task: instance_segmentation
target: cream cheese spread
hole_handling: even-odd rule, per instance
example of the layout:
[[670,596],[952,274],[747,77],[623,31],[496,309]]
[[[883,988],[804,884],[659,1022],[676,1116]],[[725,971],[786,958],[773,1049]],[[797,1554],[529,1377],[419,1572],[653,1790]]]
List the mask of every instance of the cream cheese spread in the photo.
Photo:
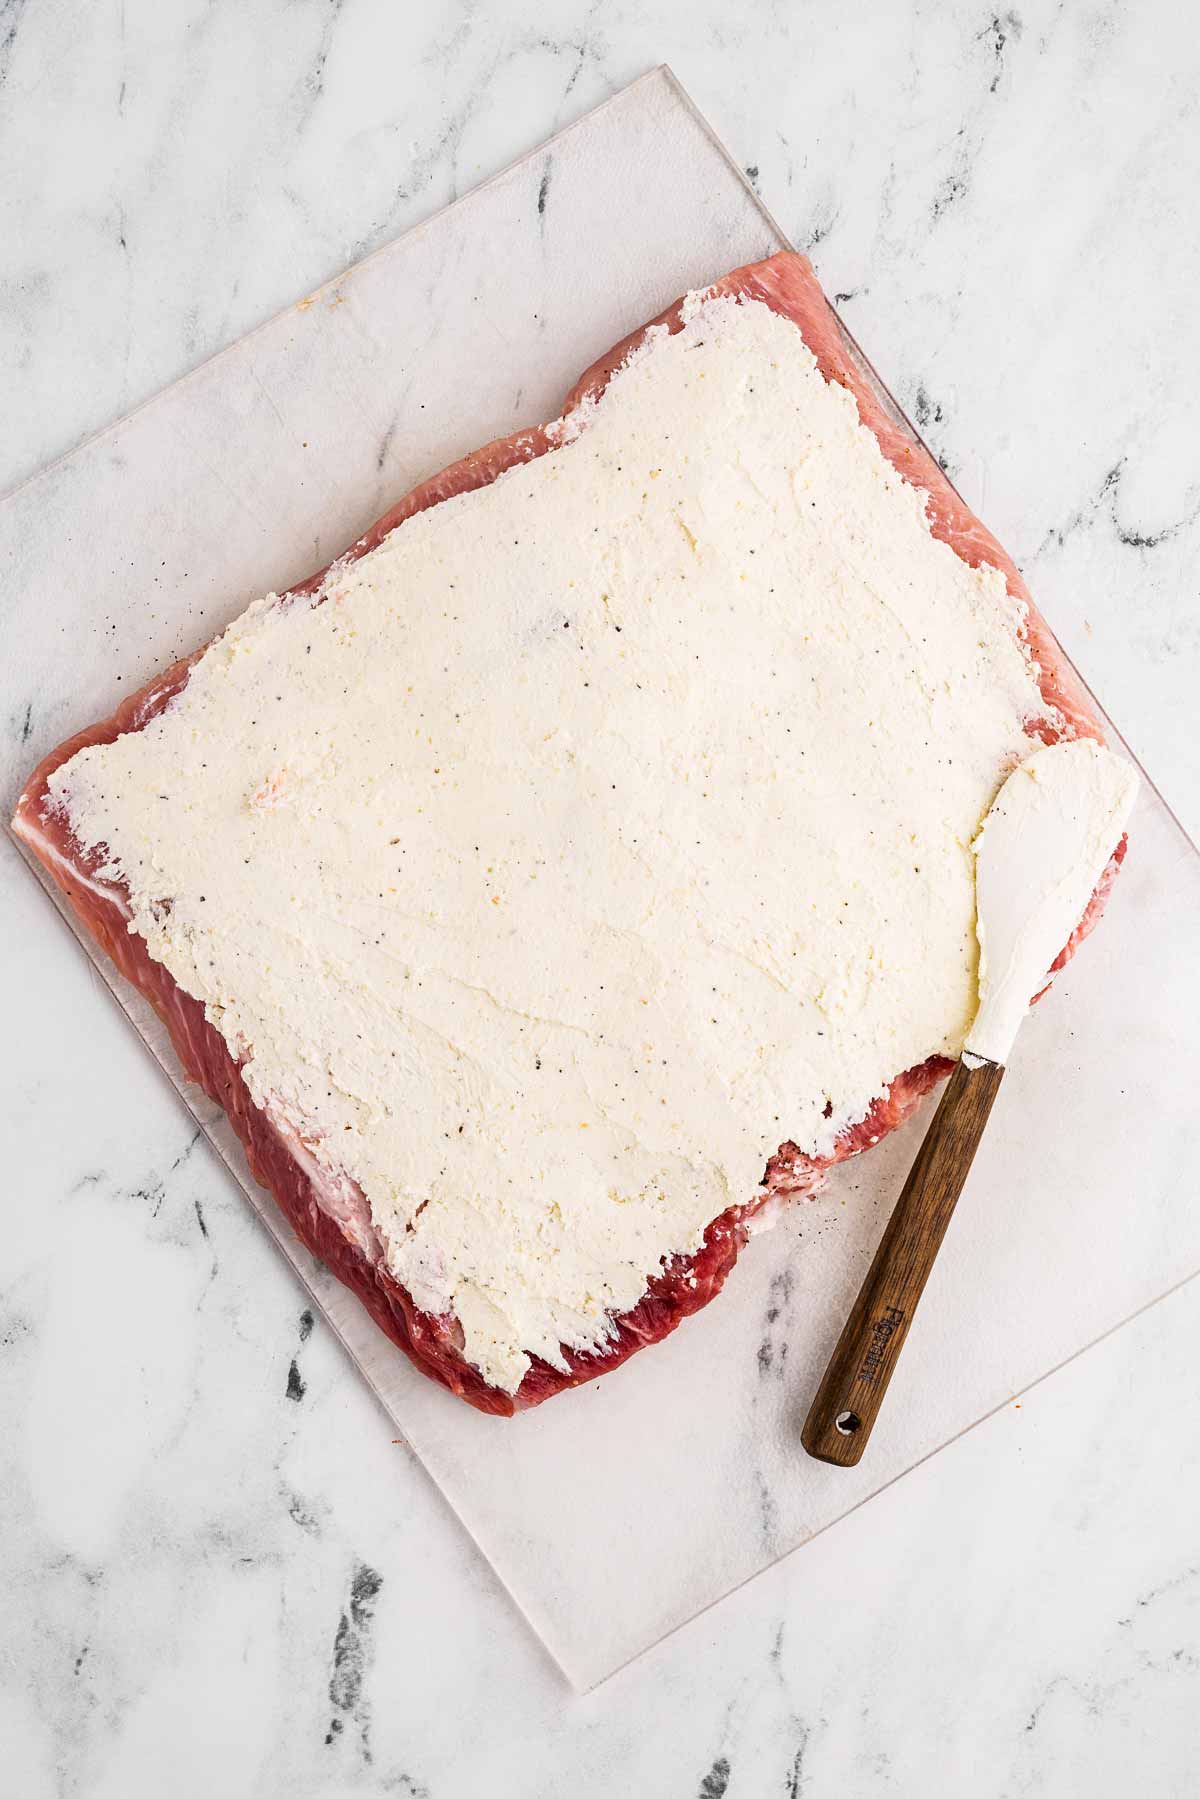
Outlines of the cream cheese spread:
[[1046,984],[1047,972],[1083,915],[1103,871],[1121,836],[1138,789],[1138,776],[1130,764],[1089,738],[1041,749],[1009,775],[975,840],[979,1008],[964,1047],[968,1053],[1004,1064],[1035,992]]
[[824,1155],[898,1073],[935,1053],[958,1055],[976,1006],[973,839],[1003,777],[1028,749],[1022,721],[1045,710],[1001,573],[969,566],[930,534],[923,498],[886,461],[846,390],[823,380],[798,328],[759,303],[693,296],[678,334],[655,331],[547,455],[411,519],[368,556],[330,571],[318,598],[259,600],[200,656],[183,691],[145,729],[78,753],[50,782],[82,843],[107,846],[107,872],[128,882],[134,929],[226,1038],[258,1103],[293,1122],[322,1166],[362,1188],[391,1268],[422,1309],[460,1321],[467,1358],[498,1388],[515,1391],[535,1354],[562,1367],[562,1345],[595,1349],[669,1256],[696,1251],[712,1218],[754,1195],[780,1143]]

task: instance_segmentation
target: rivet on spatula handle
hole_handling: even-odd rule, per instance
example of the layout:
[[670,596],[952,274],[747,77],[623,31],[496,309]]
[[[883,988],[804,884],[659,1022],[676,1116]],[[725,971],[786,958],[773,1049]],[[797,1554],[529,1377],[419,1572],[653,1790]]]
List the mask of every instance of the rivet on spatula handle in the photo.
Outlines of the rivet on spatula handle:
[[857,1465],[865,1449],[921,1295],[968,1174],[1005,1070],[998,1064],[974,1057],[959,1061],[950,1078],[808,1414],[802,1433],[803,1447],[815,1458],[844,1466]]

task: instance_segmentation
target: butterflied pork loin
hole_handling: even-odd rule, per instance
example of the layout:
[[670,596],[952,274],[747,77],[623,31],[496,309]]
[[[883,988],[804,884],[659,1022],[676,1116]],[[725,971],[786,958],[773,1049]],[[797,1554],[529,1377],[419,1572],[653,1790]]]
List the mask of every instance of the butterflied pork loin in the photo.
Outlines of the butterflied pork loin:
[[[948,1070],[969,1025],[976,983],[970,838],[1022,747],[1100,730],[1013,564],[890,409],[847,342],[805,258],[786,253],[735,271],[617,345],[584,375],[555,422],[488,445],[417,487],[339,560],[287,595],[272,596],[44,760],[21,797],[14,825],[109,956],[163,1017],[185,1070],[229,1114],[252,1168],[296,1230],[424,1372],[483,1411],[508,1414],[612,1369],[715,1297],[762,1207],[814,1190],[829,1168],[880,1140]],[[1125,848],[1122,843],[1057,967],[1094,923]]]

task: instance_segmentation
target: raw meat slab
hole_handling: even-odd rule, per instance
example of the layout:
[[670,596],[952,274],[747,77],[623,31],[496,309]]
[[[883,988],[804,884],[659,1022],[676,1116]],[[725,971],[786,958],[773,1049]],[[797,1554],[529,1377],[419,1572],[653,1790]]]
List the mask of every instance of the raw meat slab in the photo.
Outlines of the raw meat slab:
[[[912,1069],[894,1070],[890,1086],[863,1118],[839,1137],[833,1153],[814,1160],[788,1141],[770,1158],[761,1195],[747,1195],[711,1221],[698,1253],[673,1257],[651,1278],[637,1304],[612,1319],[610,1337],[600,1350],[563,1349],[561,1368],[536,1357],[515,1394],[494,1388],[463,1354],[457,1320],[423,1312],[389,1270],[360,1189],[347,1207],[345,1175],[323,1170],[287,1118],[253,1103],[237,1059],[199,1001],[181,989],[128,925],[131,913],[126,883],[101,877],[106,850],[83,850],[50,793],[50,777],[79,751],[146,728],[187,685],[202,646],[123,701],[114,714],[57,745],[32,774],[15,810],[14,829],[66,894],[84,927],[160,1014],[186,1073],[224,1110],[242,1142],[253,1175],[270,1191],[301,1242],[355,1292],[385,1334],[424,1372],[482,1411],[508,1415],[616,1369],[634,1353],[661,1340],[719,1293],[769,1196],[812,1196],[829,1168],[872,1147],[905,1119],[951,1064],[936,1054]],[[1034,650],[1044,707],[1026,724],[1030,737],[1051,741],[1100,729],[1015,566],[979,521],[965,508],[936,462],[891,419],[851,354],[807,258],[788,250],[723,275],[706,291],[769,307],[801,333],[827,381],[847,387],[889,460],[924,496],[933,534],[973,566],[984,560],[1003,570],[1010,593],[1026,605],[1023,632]],[[417,485],[338,558],[293,590],[293,598],[319,593],[333,571],[368,555],[412,518],[452,497],[476,491],[516,466],[556,451],[556,431],[537,425],[488,444]],[[657,330],[678,331],[682,324],[683,298],[615,346],[580,377],[563,407],[563,419],[602,399],[613,373]],[[1060,969],[1097,919],[1126,845],[1123,838],[1089,906],[1053,966]]]
[[[1186,920],[1200,899],[1200,861],[1149,786],[1130,829],[1135,845],[1103,931],[1034,1020],[959,1221],[867,1465],[849,1476],[803,1459],[797,1433],[813,1385],[913,1148],[911,1127],[836,1178],[830,1193],[748,1248],[721,1303],[625,1372],[509,1424],[475,1416],[413,1374],[343,1291],[303,1255],[252,1182],[228,1126],[188,1089],[186,1097],[388,1408],[573,1679],[585,1685],[844,1512],[1032,1380],[1200,1266],[1200,1224],[1172,1177],[1196,1146],[1197,1128],[1183,1071],[1197,1051],[1195,984],[1182,977]],[[642,82],[478,193],[274,322],[15,494],[0,511],[0,545],[14,577],[10,629],[20,646],[15,691],[42,701],[27,744],[6,754],[5,799],[10,807],[33,758],[120,699],[120,676],[142,678],[223,626],[256,592],[294,580],[358,534],[392,495],[486,438],[553,411],[578,367],[685,288],[781,246],[782,238],[664,73]],[[178,1067],[155,1019],[127,987],[113,988],[173,1077]],[[535,198],[550,161],[562,209],[539,216]],[[1072,1249],[1082,1239],[1100,1245],[1088,1281],[1078,1281]],[[64,1046],[64,1072],[86,1080],[87,1055]],[[46,929],[32,910],[23,937]],[[653,166],[652,188],[630,175]]]

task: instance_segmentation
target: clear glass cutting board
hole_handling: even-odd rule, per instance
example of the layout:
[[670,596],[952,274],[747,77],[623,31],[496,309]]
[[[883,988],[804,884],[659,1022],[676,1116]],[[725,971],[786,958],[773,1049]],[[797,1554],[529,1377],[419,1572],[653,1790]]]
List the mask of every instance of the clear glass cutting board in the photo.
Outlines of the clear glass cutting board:
[[[172,1051],[151,1010],[96,958],[96,966],[395,1422],[572,1681],[585,1687],[840,1517],[1085,1346],[1200,1269],[1200,1210],[1184,1174],[1200,1158],[1200,974],[1193,947],[1200,902],[1200,858],[1146,778],[1125,867],[1103,926],[1032,1017],[865,1462],[850,1473],[811,1462],[800,1449],[799,1424],[927,1118],[919,1118],[750,1245],[720,1300],[668,1340],[605,1379],[511,1422],[480,1417],[416,1374],[345,1292],[300,1250],[250,1176],[227,1123],[179,1079]],[[0,565],[9,570],[9,685],[40,697],[26,741],[5,740],[5,805],[44,752],[174,657],[212,635],[261,591],[285,587],[340,550],[416,479],[492,437],[549,416],[589,360],[684,290],[785,244],[780,232],[668,71],[642,79],[521,162],[243,340],[15,493],[0,506]]]

